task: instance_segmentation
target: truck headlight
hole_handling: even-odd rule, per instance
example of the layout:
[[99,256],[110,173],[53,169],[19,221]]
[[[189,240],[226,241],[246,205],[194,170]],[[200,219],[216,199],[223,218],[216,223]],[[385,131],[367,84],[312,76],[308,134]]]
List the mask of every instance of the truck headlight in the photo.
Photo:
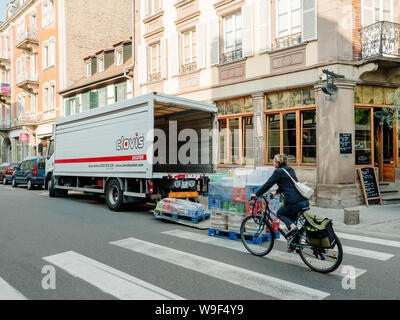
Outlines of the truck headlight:
[[181,186],[181,181],[179,180],[175,180],[173,184],[174,188],[180,188]]
[[189,187],[192,188],[194,188],[196,185],[196,181],[195,180],[191,180],[187,183],[189,183]]

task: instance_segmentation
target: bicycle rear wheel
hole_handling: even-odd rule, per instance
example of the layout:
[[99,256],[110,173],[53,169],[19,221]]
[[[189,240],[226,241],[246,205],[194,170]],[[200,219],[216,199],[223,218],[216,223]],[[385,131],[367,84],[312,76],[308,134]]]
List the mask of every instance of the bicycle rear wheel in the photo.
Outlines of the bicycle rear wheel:
[[251,254],[258,256],[263,256],[267,254],[272,250],[274,243],[274,233],[273,228],[268,222],[262,221],[262,216],[256,216],[250,215],[245,218],[242,222],[240,230],[241,239],[244,246]]
[[301,236],[300,245],[305,247],[301,247],[299,251],[300,256],[303,261],[308,267],[317,272],[324,273],[328,273],[333,271],[337,269],[340,265],[342,261],[343,257],[343,249],[341,243],[339,239],[335,233],[335,247],[327,249],[318,247],[313,247],[308,244],[307,239],[306,230],[302,229]]

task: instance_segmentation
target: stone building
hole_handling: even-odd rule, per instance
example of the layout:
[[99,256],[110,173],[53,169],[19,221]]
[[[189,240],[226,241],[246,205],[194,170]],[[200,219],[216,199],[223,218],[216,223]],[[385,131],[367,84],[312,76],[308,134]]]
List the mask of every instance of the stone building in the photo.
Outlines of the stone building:
[[[285,153],[300,179],[309,183],[316,191],[313,202],[322,205],[340,207],[355,205],[363,202],[357,171],[359,167],[377,167],[380,181],[390,183],[394,195],[400,184],[399,128],[379,124],[382,111],[392,107],[391,95],[400,84],[400,2],[395,0],[230,0],[209,1],[188,0],[136,0],[134,77],[135,95],[156,91],[206,102],[216,103],[219,109],[219,172],[238,166],[271,165],[274,154]],[[332,97],[321,91],[327,79],[323,69],[345,77],[334,80],[339,92]],[[339,149],[339,138],[342,133],[351,134],[351,152],[342,155]]]
[[[107,45],[118,40],[127,38],[131,35],[132,15],[132,0],[118,0],[118,6],[111,0],[92,0],[88,1],[74,0],[13,0],[7,6],[6,18],[4,23],[0,25],[0,75],[1,79],[0,106],[0,161],[19,162],[28,156],[45,154],[49,140],[53,133],[54,120],[64,114],[63,100],[58,92],[70,86],[81,78],[81,71],[84,67],[82,58]],[[19,138],[22,133],[29,133],[29,142],[22,142]]]

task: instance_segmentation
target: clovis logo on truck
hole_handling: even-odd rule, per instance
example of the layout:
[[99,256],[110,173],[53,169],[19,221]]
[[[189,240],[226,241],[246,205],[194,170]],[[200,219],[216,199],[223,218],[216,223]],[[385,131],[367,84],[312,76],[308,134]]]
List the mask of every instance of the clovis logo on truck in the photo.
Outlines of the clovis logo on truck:
[[117,151],[128,150],[139,149],[143,149],[145,140],[144,136],[136,132],[136,136],[131,138],[126,138],[123,136],[116,141],[116,149]]

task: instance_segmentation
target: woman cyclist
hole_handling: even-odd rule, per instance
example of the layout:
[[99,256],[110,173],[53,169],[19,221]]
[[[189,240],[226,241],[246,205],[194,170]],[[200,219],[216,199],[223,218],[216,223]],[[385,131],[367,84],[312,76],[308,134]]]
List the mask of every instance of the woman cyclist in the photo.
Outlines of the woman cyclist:
[[292,180],[288,175],[289,173],[295,181],[298,181],[294,170],[287,165],[287,158],[284,154],[279,154],[274,156],[274,166],[276,169],[272,175],[260,189],[251,197],[255,200],[266,192],[277,183],[278,190],[272,193],[273,198],[278,193],[283,193],[285,200],[284,205],[280,207],[277,213],[278,218],[284,222],[289,231],[286,236],[286,237],[297,234],[298,229],[294,223],[297,217],[298,212],[303,208],[309,206],[309,201],[300,194],[296,188]]

